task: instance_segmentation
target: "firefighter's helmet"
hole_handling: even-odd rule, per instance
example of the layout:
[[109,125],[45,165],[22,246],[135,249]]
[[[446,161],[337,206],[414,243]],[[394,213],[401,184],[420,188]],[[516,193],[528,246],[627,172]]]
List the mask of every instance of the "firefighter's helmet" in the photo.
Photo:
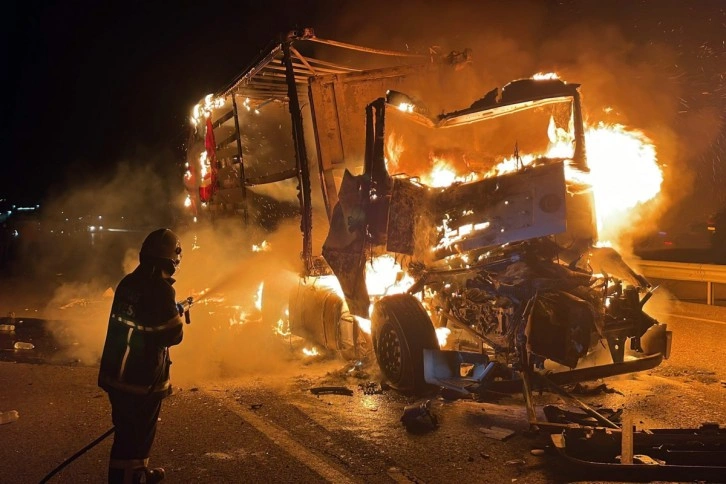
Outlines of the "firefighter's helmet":
[[174,269],[178,266],[181,261],[181,256],[182,250],[179,237],[167,227],[162,229],[158,229],[150,233],[143,242],[139,255],[140,261],[151,260],[157,260],[170,261]]

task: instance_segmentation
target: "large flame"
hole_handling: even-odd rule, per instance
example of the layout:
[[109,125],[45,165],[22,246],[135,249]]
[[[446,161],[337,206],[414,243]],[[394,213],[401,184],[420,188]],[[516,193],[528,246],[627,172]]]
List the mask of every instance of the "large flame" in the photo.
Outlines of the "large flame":
[[[656,150],[651,140],[641,132],[617,124],[611,125],[601,123],[585,128],[585,141],[589,174],[566,165],[566,179],[593,191],[600,242],[615,240],[632,223],[634,210],[637,206],[654,198],[660,191],[663,175],[657,160]],[[549,144],[546,152],[520,154],[504,159],[485,173],[459,173],[454,168],[455,164],[444,157],[430,155],[429,160],[431,167],[429,172],[418,176],[421,183],[433,187],[445,187],[455,183],[465,183],[488,177],[498,176],[515,171],[540,159],[547,158],[571,160],[574,153],[574,139],[572,125],[567,130],[557,126],[551,117],[547,132]],[[391,132],[386,141],[386,163],[390,173],[396,173],[401,155],[405,149],[403,137]],[[467,227],[446,227],[446,221],[442,221],[446,241],[455,241]]]
[[586,133],[586,142],[588,162],[590,169],[590,183],[593,188],[600,240],[614,240],[631,222],[631,210],[641,204],[652,199],[659,193],[663,179],[662,171],[658,165],[655,147],[649,139],[641,132],[627,129],[619,124],[610,126],[600,123],[597,127],[588,129]]

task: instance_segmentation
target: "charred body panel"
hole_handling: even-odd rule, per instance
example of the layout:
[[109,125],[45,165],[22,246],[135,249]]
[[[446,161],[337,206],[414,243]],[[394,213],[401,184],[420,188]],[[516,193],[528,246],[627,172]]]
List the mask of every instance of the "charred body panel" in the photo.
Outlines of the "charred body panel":
[[[396,179],[392,190],[387,230],[388,236],[387,251],[414,255],[414,247],[434,247],[434,258],[439,259],[454,254],[564,232],[566,228],[565,209],[566,194],[563,163],[556,163],[523,170],[519,172],[450,187],[446,189],[426,189],[407,179]],[[427,234],[425,244],[417,243],[417,234]],[[430,258],[430,254],[417,254],[421,259]]]

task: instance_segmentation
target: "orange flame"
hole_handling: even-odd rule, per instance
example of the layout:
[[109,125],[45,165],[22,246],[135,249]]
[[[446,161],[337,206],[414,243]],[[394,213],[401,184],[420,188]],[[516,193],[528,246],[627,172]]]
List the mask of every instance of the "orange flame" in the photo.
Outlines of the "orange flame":
[[[628,129],[621,125],[608,125],[601,123],[595,126],[586,128],[585,137],[588,163],[591,173],[584,173],[566,165],[566,176],[568,181],[582,183],[594,192],[598,231],[601,241],[615,240],[631,222],[632,210],[657,196],[663,181],[663,174],[658,164],[656,150],[651,140],[640,131]],[[445,187],[457,182],[470,182],[482,178],[498,176],[515,171],[542,158],[572,159],[574,152],[574,139],[572,126],[566,129],[557,126],[551,117],[547,132],[549,143],[546,152],[539,154],[522,154],[505,159],[483,174],[472,172],[465,174],[456,173],[451,162],[442,157],[431,157],[432,167],[429,173],[420,177],[421,182],[431,187]],[[403,138],[391,133],[386,142],[386,163],[392,173],[397,169],[399,159],[405,148]],[[451,239],[467,227],[446,228],[446,221],[442,221],[442,227]]]
[[320,354],[317,348],[313,346],[309,348],[305,347],[302,351],[305,356],[316,356]]
[[448,337],[451,333],[451,330],[447,327],[439,327],[435,329],[435,330],[439,345],[443,349],[447,343]]
[[656,150],[651,141],[641,131],[629,130],[619,124],[610,126],[600,123],[597,127],[588,129],[586,135],[587,156],[590,169],[590,183],[593,188],[600,240],[613,240],[630,224],[630,212],[639,205],[654,198],[660,191],[663,180],[663,174],[657,162]]

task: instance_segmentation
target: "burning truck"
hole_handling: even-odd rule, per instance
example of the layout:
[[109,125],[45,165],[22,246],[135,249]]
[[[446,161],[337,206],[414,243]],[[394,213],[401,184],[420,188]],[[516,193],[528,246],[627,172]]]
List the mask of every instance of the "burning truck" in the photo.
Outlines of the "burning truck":
[[[292,290],[285,330],[352,359],[373,356],[389,383],[403,392],[420,393],[439,386],[460,397],[489,391],[529,391],[531,378],[542,375],[555,384],[571,383],[653,368],[669,355],[670,332],[643,310],[654,288],[611,248],[598,246],[598,211],[586,146],[587,137],[578,86],[548,74],[514,81],[490,91],[464,109],[445,109],[459,100],[471,59],[471,51],[422,56],[370,49],[317,38],[311,29],[291,33],[262,54],[234,84],[216,96],[209,96],[195,108],[194,130],[187,173],[188,202],[199,214],[225,207],[246,220],[249,215],[249,194],[264,185],[293,180],[301,213],[302,264],[300,284]],[[321,52],[330,48],[387,59],[375,67],[360,68],[320,59]],[[261,135],[256,141],[249,131],[264,132],[253,114],[277,106],[268,123],[273,131],[286,126],[293,138],[273,143]],[[320,202],[324,222],[313,228],[313,198]],[[593,353],[605,349],[609,361],[593,365]],[[321,240],[319,255],[314,254],[316,241]],[[442,102],[441,92],[452,94]]]

